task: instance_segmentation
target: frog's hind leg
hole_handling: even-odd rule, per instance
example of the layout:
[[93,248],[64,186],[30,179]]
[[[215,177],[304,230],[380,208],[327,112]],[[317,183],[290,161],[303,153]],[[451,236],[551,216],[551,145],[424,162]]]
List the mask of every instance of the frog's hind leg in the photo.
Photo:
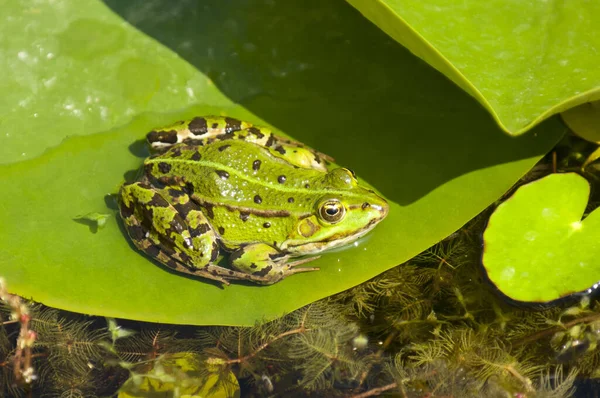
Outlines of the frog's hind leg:
[[272,284],[281,280],[290,275],[303,272],[317,271],[320,268],[310,267],[295,268],[298,266],[319,258],[319,256],[301,259],[294,261],[288,261],[290,256],[267,244],[263,243],[256,243],[241,247],[232,253],[230,257],[230,265],[245,275],[244,279],[263,284]]
[[[140,250],[173,270],[193,275],[209,278],[225,284],[229,284],[224,278],[206,269],[210,262],[215,260],[219,251],[216,236],[205,217],[197,206],[189,198],[183,191],[174,196],[176,189],[164,190],[157,189],[144,182],[123,185],[121,190],[119,207],[122,219],[134,245]],[[171,192],[170,196],[165,192]]]

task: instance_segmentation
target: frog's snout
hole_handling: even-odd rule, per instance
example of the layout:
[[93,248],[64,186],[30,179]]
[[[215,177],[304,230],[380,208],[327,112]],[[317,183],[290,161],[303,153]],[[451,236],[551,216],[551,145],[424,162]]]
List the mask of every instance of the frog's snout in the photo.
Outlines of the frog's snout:
[[361,204],[361,208],[365,211],[369,211],[372,215],[372,221],[377,222],[381,221],[388,215],[389,211],[389,206],[388,202],[384,199],[380,197],[374,200],[372,199]]

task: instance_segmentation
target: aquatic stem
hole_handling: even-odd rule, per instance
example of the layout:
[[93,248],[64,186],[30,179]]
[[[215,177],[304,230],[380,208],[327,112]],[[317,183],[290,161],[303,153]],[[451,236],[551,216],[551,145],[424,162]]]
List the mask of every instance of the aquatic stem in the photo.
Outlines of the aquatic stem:
[[[384,386],[375,388],[359,394],[348,396],[348,398],[365,398],[373,396],[377,396],[384,392],[395,388],[398,387],[398,383],[394,382]],[[403,397],[406,397],[406,394],[402,394]]]
[[[239,357],[235,359],[230,359],[224,362],[227,364],[236,364],[241,363],[256,356],[260,352],[268,347],[276,341],[288,336],[296,334],[305,333],[311,330],[311,329],[305,327],[306,313],[305,313],[299,327],[295,329],[284,332],[274,337],[269,341],[262,344],[258,347],[251,353],[242,357]],[[241,348],[238,343],[238,357],[240,352]]]

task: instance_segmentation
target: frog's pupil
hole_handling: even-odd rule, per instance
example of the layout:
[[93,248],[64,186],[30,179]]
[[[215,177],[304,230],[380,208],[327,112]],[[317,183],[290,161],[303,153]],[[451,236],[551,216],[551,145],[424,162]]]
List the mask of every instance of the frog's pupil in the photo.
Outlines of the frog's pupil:
[[339,210],[337,208],[333,207],[329,207],[326,209],[326,213],[330,216],[335,216],[338,212]]

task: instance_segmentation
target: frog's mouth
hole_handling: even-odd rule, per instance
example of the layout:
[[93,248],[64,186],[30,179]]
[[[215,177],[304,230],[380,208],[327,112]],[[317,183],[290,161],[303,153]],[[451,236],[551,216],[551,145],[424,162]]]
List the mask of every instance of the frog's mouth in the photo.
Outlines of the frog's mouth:
[[346,235],[336,234],[331,236],[325,240],[316,242],[302,243],[294,245],[293,243],[284,242],[281,249],[286,251],[293,256],[311,255],[323,252],[327,250],[346,245],[355,241],[370,232],[380,221],[384,219],[387,214],[387,211],[382,213],[381,217],[372,219],[364,228],[354,233]]

